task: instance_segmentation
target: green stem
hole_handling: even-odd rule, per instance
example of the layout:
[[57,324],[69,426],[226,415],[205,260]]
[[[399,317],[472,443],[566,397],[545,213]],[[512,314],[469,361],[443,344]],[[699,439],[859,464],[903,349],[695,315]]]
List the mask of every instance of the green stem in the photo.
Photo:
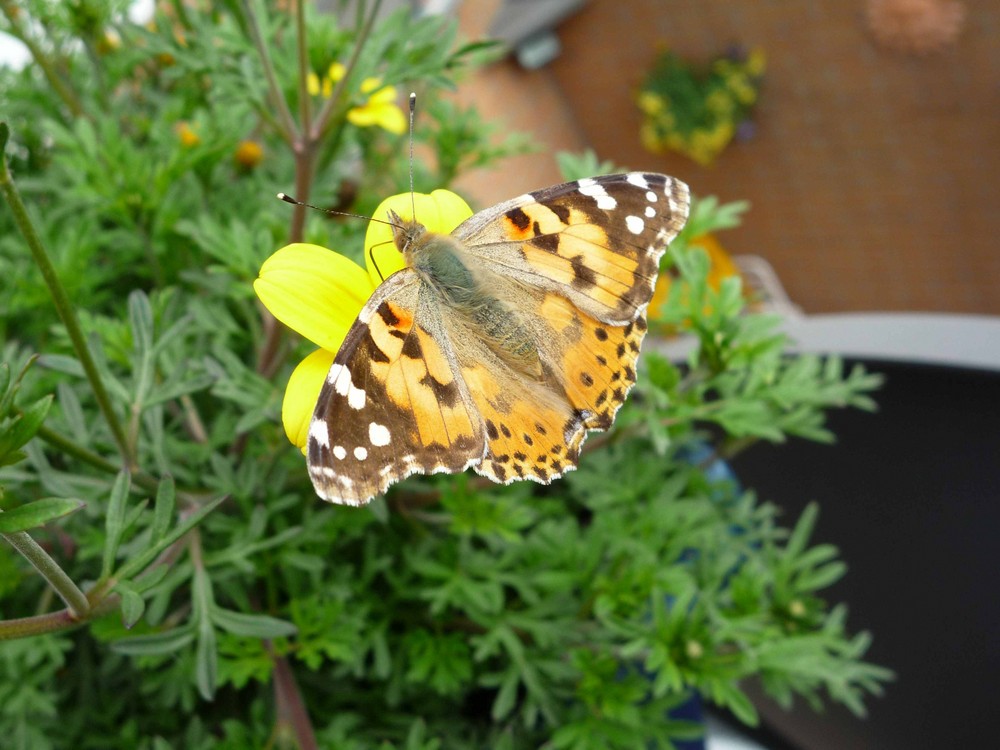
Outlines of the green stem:
[[67,605],[69,618],[78,620],[90,611],[90,603],[87,598],[53,558],[25,532],[0,534],[12,546],[35,567]]
[[69,336],[76,354],[82,365],[99,407],[118,447],[125,465],[134,470],[134,459],[124,430],[114,410],[111,400],[98,371],[73,308],[51,261],[34,228],[12,180],[3,151],[9,135],[7,123],[0,123],[0,187],[22,235],[25,239],[48,287],[54,304]]
[[[350,78],[377,17],[382,0],[375,0],[370,14],[364,26],[358,34],[352,54],[345,66],[344,75],[336,84],[332,93],[315,121],[311,130],[308,134],[309,142],[316,142],[320,140],[330,121]],[[309,198],[299,198],[303,201]]]
[[0,621],[0,641],[33,636],[66,630],[80,625],[88,621],[99,618],[115,610],[120,604],[120,597],[116,594],[96,602],[84,617],[76,617],[67,609],[42,615]]
[[296,140],[297,128],[286,100],[279,85],[277,76],[270,53],[261,33],[258,19],[251,0],[244,0],[243,6],[247,29],[263,67],[269,95],[273,106],[277,109],[279,117],[281,134],[291,144]]
[[301,133],[311,133],[311,98],[308,91],[308,75],[309,71],[307,38],[305,23],[305,2],[297,2],[296,7],[296,20],[298,69],[298,86]]

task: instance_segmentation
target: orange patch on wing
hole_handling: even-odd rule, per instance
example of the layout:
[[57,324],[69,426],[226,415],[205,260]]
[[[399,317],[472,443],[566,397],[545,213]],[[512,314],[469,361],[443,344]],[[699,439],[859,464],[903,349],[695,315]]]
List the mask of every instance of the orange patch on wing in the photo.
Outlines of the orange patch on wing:
[[[388,398],[398,407],[414,414],[414,438],[421,445],[433,445],[450,446],[459,439],[473,437],[479,430],[459,393],[450,365],[442,349],[430,334],[419,326],[413,327],[412,312],[392,305],[391,310],[398,321],[389,326],[378,313],[372,316],[369,327],[373,341],[389,361],[373,360],[369,365],[374,378],[383,384]],[[451,399],[443,399],[441,393],[450,394]]]
[[[518,479],[531,479],[546,483],[575,466],[584,434],[578,422],[574,424],[572,412],[558,394],[543,387],[526,387],[522,384],[505,384],[483,365],[463,368],[463,376],[484,422],[489,448],[481,464],[476,467],[477,472],[495,481],[505,483]],[[567,444],[567,431],[571,440]]]
[[596,320],[585,314],[560,295],[547,294],[542,304],[545,320],[560,334],[554,341],[557,359],[557,368],[564,379],[563,387],[570,404],[574,409],[590,413],[585,423],[589,429],[607,429],[636,379],[636,364],[646,328],[645,320],[641,318],[625,326],[612,326]]

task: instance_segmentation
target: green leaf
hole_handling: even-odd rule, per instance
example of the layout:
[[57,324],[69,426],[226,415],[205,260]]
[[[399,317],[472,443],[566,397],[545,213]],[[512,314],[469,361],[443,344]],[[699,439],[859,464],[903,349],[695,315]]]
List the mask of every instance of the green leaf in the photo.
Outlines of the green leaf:
[[22,447],[37,433],[49,411],[53,401],[54,396],[48,395],[28,406],[16,417],[6,433],[0,437],[0,458]]
[[144,656],[163,655],[177,652],[191,643],[195,638],[191,627],[187,626],[155,634],[131,637],[114,642],[111,647],[115,651],[122,654],[133,656]]
[[121,598],[122,625],[127,629],[131,629],[134,625],[141,617],[145,609],[145,600],[131,585],[123,581],[119,581],[115,586],[115,590],[120,594]]
[[0,513],[0,533],[17,533],[40,527],[56,519],[63,517],[79,510],[86,505],[82,500],[69,498],[44,498],[15,508],[11,510]]
[[210,513],[224,501],[229,496],[222,496],[209,502],[187,518],[158,542],[154,544],[136,557],[124,564],[118,573],[121,578],[130,578],[135,576],[147,566],[164,550],[196,526]]
[[217,606],[212,608],[211,618],[218,627],[234,635],[263,639],[268,639],[293,636],[297,631],[295,625],[284,620],[261,614],[247,614],[224,609]]
[[154,507],[154,514],[151,529],[151,539],[154,544],[163,539],[173,519],[176,502],[176,488],[172,476],[166,475],[161,480],[158,486]]
[[129,294],[128,305],[130,325],[132,332],[135,355],[134,376],[134,404],[141,408],[145,408],[147,397],[154,379],[153,324],[153,315],[149,300],[144,292],[137,290]]
[[121,471],[117,476],[111,492],[105,524],[106,536],[103,554],[102,573],[101,577],[106,578],[110,576],[113,570],[125,523],[126,502],[128,497],[131,478],[127,471]]
[[208,700],[213,700],[215,693],[217,681],[218,662],[217,643],[216,635],[210,623],[206,621],[198,627],[195,657],[195,682],[202,697]]
[[10,385],[10,366],[5,362],[0,362],[0,418],[5,413],[8,405],[6,398],[8,386]]
[[518,672],[514,667],[510,667],[504,676],[501,685],[493,704],[491,711],[492,718],[496,721],[503,720],[513,709],[517,699],[517,689],[520,681]]

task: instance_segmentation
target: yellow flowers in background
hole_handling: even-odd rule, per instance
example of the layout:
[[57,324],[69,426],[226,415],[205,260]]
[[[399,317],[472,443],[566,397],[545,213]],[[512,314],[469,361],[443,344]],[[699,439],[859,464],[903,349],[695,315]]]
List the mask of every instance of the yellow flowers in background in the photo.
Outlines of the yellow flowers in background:
[[749,117],[757,101],[766,61],[763,51],[757,48],[748,53],[739,47],[734,47],[705,68],[699,68],[686,62],[670,51],[664,52],[657,60],[636,96],[636,102],[643,115],[640,137],[645,149],[655,153],[671,150],[682,154],[703,165],[710,165],[734,138],[747,139],[753,135],[753,124]]
[[[402,110],[398,105],[398,92],[394,86],[383,85],[381,78],[371,77],[363,80],[360,87],[361,103],[348,111],[347,120],[358,127],[380,127],[387,131],[397,135],[405,133],[407,128],[407,120]],[[338,61],[330,65],[326,75],[321,79],[314,73],[309,73],[307,80],[307,88],[310,95],[329,98],[332,94],[336,83],[343,79],[346,73],[346,67]]]
[[182,145],[187,148],[191,148],[200,144],[201,138],[188,121],[180,121],[174,126],[174,130]]
[[[707,253],[710,265],[707,280],[709,287],[717,291],[725,278],[732,276],[741,276],[739,268],[713,233],[705,233],[691,238],[688,242],[688,249],[699,247]],[[649,305],[649,317],[654,321],[660,317],[662,307],[667,298],[674,279],[673,275],[669,273],[661,273],[657,279],[654,293]]]
[[[280,248],[263,263],[254,286],[258,298],[279,321],[320,347],[299,363],[289,379],[282,405],[282,420],[288,439],[301,450],[305,450],[309,424],[323,383],[338,351],[354,321],[373,292],[383,279],[404,267],[403,257],[395,247],[391,226],[371,221],[365,238],[364,249],[367,269],[334,251],[313,244],[297,243]],[[416,217],[429,231],[448,234],[473,213],[463,198],[449,191],[435,190],[430,195],[404,193],[385,199],[373,213],[374,218],[385,219],[391,209],[404,219]]]

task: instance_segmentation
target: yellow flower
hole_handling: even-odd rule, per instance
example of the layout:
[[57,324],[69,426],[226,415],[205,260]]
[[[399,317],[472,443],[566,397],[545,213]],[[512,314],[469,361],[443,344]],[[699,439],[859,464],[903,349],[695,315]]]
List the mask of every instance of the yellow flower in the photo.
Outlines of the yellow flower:
[[238,166],[245,169],[251,169],[257,166],[261,161],[263,157],[263,149],[259,142],[251,139],[245,139],[239,143],[234,153],[234,158]]
[[[367,270],[344,256],[316,245],[297,243],[283,247],[265,261],[254,284],[254,290],[265,307],[280,321],[320,347],[298,365],[289,379],[282,406],[282,420],[288,440],[304,451],[307,443],[308,427],[323,383],[337,352],[361,309],[383,279],[404,267],[404,259],[394,245],[391,226],[370,222],[364,244]],[[437,190],[430,194],[414,194],[404,193],[385,199],[376,210],[374,218],[385,218],[391,209],[405,219],[413,218],[413,205],[418,219],[431,232],[449,233],[473,213],[462,198],[448,191]]]
[[746,69],[749,74],[754,77],[759,77],[763,75],[766,67],[766,56],[762,48],[755,48],[749,55],[746,65]]
[[637,103],[641,111],[647,114],[654,115],[664,110],[667,105],[666,99],[660,95],[647,90],[642,90],[637,97]]
[[199,144],[201,140],[199,136],[187,121],[181,121],[175,126],[175,130],[182,145],[186,147],[193,147]]
[[[688,242],[688,249],[699,247],[707,253],[710,263],[707,282],[711,289],[718,291],[724,279],[731,276],[741,276],[739,269],[729,254],[714,235],[709,232],[692,238]],[[655,320],[662,314],[662,309],[674,280],[668,272],[659,275],[649,307],[649,317]]]
[[[360,105],[349,110],[347,116],[348,121],[359,127],[377,126],[397,135],[405,132],[407,128],[407,121],[403,112],[396,103],[398,98],[398,93],[396,87],[383,85],[381,79],[372,77],[363,80],[360,89],[363,101]],[[346,67],[340,63],[333,63],[321,82],[316,73],[310,73],[307,79],[307,89],[312,96],[321,95],[326,98],[332,95],[334,84],[342,79],[346,73]]]

